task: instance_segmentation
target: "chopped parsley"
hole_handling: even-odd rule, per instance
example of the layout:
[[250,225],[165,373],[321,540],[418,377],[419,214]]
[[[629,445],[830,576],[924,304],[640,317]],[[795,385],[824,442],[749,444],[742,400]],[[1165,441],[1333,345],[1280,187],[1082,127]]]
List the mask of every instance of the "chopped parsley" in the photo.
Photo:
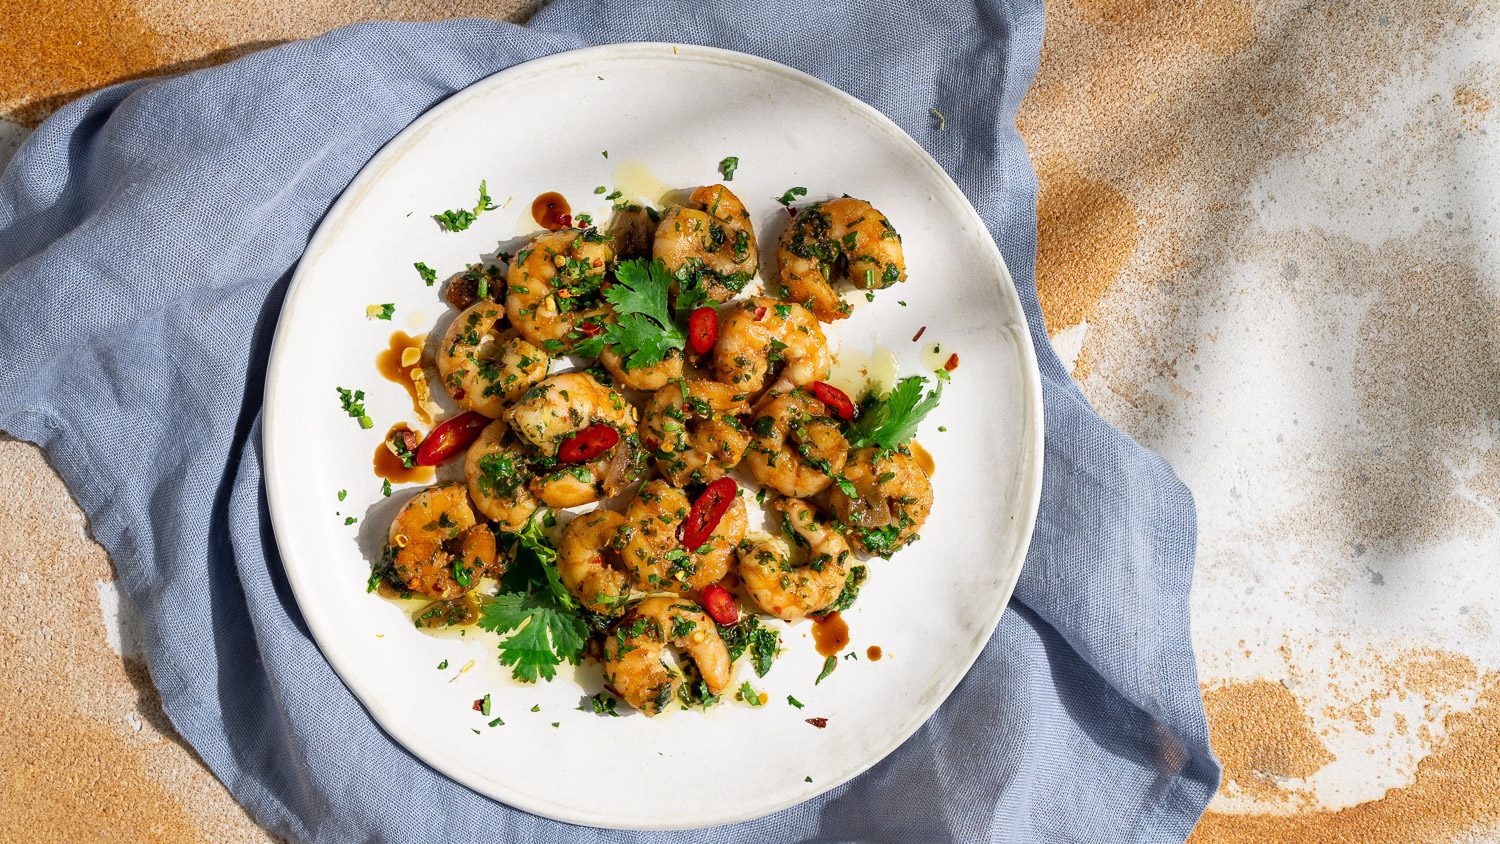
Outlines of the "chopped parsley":
[[487,191],[487,185],[485,180],[481,180],[479,187],[479,199],[472,211],[468,209],[447,210],[432,216],[445,231],[456,232],[468,229],[481,213],[497,208]]
[[671,351],[685,349],[685,334],[674,321],[669,303],[669,290],[674,280],[661,258],[648,262],[641,258],[620,263],[616,270],[615,283],[602,294],[614,307],[618,318],[595,337],[587,339],[575,349],[576,354],[595,357],[606,345],[615,347],[627,370],[647,368],[660,363]]
[[368,429],[373,426],[373,420],[367,415],[364,403],[365,394],[363,390],[354,390],[339,387],[335,388],[339,394],[342,408],[352,418],[358,420],[361,428]]
[[746,615],[733,625],[718,625],[719,632],[727,647],[732,663],[748,650],[757,675],[763,677],[768,673],[780,648],[779,633],[773,629],[762,625],[758,616]]
[[414,266],[427,286],[431,286],[435,283],[437,276],[436,271],[423,262],[414,262]]
[[719,163],[718,168],[725,181],[732,181],[740,162],[738,156],[727,156]]
[[620,717],[617,707],[617,700],[606,691],[602,691],[585,700],[578,706],[579,711],[590,712],[600,716],[615,717]]
[[787,700],[788,704],[798,709],[804,708],[804,704],[791,695],[787,695]]
[[743,701],[753,707],[759,707],[763,705],[760,694],[753,689],[748,681],[744,681],[736,694],[736,699]]
[[340,489],[337,494],[337,499],[340,501],[345,501],[347,494],[347,490],[343,489]]
[[350,516],[346,517],[344,523],[346,526],[355,524],[358,520],[356,517]]
[[498,726],[503,726],[505,723],[501,717],[496,717],[488,722],[488,726],[492,728]]
[[775,200],[784,206],[789,207],[800,196],[806,196],[807,192],[807,188],[798,186],[790,188],[780,197]]
[[445,659],[437,666],[437,670],[443,670],[447,668],[449,664],[449,660]]
[[384,497],[389,497],[392,493],[392,487],[389,479],[383,479],[381,492]]
[[833,673],[837,666],[838,662],[837,656],[828,656],[825,661],[821,672],[815,681],[815,685],[820,684],[826,678]]
[[868,396],[863,405],[860,417],[852,426],[848,439],[852,447],[876,446],[888,450],[895,449],[911,440],[923,418],[935,409],[940,399],[945,375],[939,375],[935,389],[922,395],[927,380],[920,376],[912,376],[902,379],[888,395],[882,397]]
[[391,320],[395,312],[395,307],[394,303],[385,303],[378,305],[372,305],[367,308],[367,316],[372,319]]

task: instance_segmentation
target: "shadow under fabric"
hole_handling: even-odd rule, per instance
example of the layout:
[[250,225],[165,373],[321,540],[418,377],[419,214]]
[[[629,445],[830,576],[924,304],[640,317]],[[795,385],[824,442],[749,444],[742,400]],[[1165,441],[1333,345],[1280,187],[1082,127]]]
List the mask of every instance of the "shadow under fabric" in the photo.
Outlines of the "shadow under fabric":
[[[150,671],[172,722],[237,798],[273,833],[305,841],[872,841],[1156,842],[1184,840],[1217,787],[1187,624],[1196,528],[1190,495],[1166,465],[1099,419],[1051,352],[1035,294],[1035,176],[1013,120],[1037,67],[1044,17],[1039,1],[911,5],[887,0],[858,4],[557,0],[525,27],[490,21],[357,25],[181,77],[127,83],[80,98],[39,127],[0,180],[0,428],[44,447],[86,513],[141,615]],[[419,114],[479,78],[528,59],[594,43],[667,39],[752,52],[806,71],[876,106],[927,148],[977,206],[1014,275],[1041,364],[1047,436],[1041,515],[1013,603],[974,668],[933,718],[895,753],[847,785],[768,818],[702,832],[642,833],[585,829],[531,816],[478,795],[427,768],[385,737],[326,664],[302,623],[275,552],[261,479],[260,389],[272,330],[292,269],[323,214],[371,155]]]

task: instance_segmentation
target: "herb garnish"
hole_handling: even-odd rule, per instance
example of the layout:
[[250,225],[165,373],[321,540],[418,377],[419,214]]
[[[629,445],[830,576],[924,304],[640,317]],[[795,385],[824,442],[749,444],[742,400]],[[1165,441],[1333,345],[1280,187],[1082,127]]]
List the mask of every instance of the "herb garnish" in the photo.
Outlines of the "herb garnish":
[[582,356],[596,356],[606,346],[615,346],[627,370],[646,368],[660,363],[670,351],[685,349],[685,336],[674,320],[668,302],[668,293],[674,279],[661,258],[648,262],[643,259],[634,259],[620,263],[616,270],[615,283],[604,291],[604,296],[614,307],[618,318],[599,334],[582,342],[574,351]]
[[363,390],[353,390],[340,387],[335,387],[339,394],[342,408],[350,417],[358,420],[361,428],[368,429],[373,426],[373,421],[366,413],[364,402],[365,394]]
[[414,266],[427,286],[431,286],[435,283],[437,276],[436,271],[423,262],[414,262]]
[[798,186],[790,188],[780,197],[776,199],[777,202],[788,207],[800,196],[805,196],[807,193],[807,188]]
[[920,376],[912,376],[902,379],[890,393],[883,397],[868,397],[863,404],[860,417],[853,425],[848,439],[851,446],[856,448],[870,446],[893,450],[910,441],[923,418],[936,408],[941,395],[943,383],[947,378],[946,373],[937,374],[937,387],[923,395],[926,379]]
[[487,191],[487,185],[485,180],[481,180],[479,188],[479,199],[473,210],[461,209],[444,211],[433,216],[442,229],[452,232],[463,231],[470,227],[480,213],[497,208]]
[[732,181],[735,173],[739,164],[739,158],[736,156],[729,156],[720,161],[718,168],[725,181]]
[[823,668],[816,680],[815,685],[819,684],[832,673],[836,669],[838,662],[837,656],[828,656],[825,661]]
[[577,664],[581,657],[588,629],[575,601],[562,582],[555,566],[557,552],[541,529],[540,519],[534,516],[518,533],[512,535],[514,557],[502,581],[503,592],[484,604],[478,624],[484,629],[500,634],[499,657],[501,663],[511,667],[513,677],[524,682],[535,682],[538,678],[550,680],[556,676],[556,667],[564,662]]

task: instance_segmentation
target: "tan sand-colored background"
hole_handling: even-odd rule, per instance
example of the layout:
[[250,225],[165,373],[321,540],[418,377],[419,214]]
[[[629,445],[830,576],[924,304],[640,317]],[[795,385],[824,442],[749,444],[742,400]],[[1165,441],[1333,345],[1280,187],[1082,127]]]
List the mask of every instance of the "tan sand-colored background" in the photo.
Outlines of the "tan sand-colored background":
[[[1111,420],[1171,460],[1198,498],[1202,531],[1193,620],[1207,707],[1227,782],[1193,839],[1198,842],[1500,842],[1500,636],[1493,623],[1500,538],[1500,278],[1500,186],[1500,5],[1428,0],[1308,3],[1285,0],[1059,0],[1051,4],[1041,72],[1020,119],[1041,179],[1039,283],[1051,334],[1088,395]],[[138,655],[107,557],[39,450],[0,436],[0,587],[13,610],[0,620],[0,840],[240,841],[266,838],[170,729]],[[0,150],[77,93],[125,78],[206,65],[358,19],[477,15],[523,19],[531,7],[520,0],[268,0],[253,7],[217,0],[21,0],[0,5]]]

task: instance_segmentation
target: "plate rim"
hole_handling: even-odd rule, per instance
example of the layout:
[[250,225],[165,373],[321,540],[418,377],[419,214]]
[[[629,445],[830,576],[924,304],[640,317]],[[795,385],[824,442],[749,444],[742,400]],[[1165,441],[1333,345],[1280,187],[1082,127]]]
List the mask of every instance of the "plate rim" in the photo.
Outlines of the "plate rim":
[[[381,730],[431,769],[480,795],[525,812],[561,822],[607,829],[655,831],[703,829],[763,818],[824,795],[881,763],[927,723],[972,669],[1008,609],[1035,529],[1041,497],[1045,432],[1039,366],[1021,301],[1005,259],[971,200],[927,150],[883,112],[843,90],[808,73],[767,58],[724,48],[659,41],[629,41],[565,50],[512,65],[479,79],[435,104],[386,142],[360,169],[320,220],[297,262],[279,310],[264,379],[261,427],[262,477],[276,550],[298,609],[321,656]],[[417,741],[415,734],[396,725],[357,670],[323,645],[326,619],[305,610],[316,590],[304,577],[307,567],[290,566],[281,535],[294,533],[277,478],[284,477],[272,443],[280,439],[277,407],[279,375],[286,366],[281,357],[307,269],[306,257],[318,253],[342,228],[338,221],[385,169],[408,139],[420,134],[449,110],[505,84],[508,77],[537,72],[549,64],[639,56],[656,58],[666,49],[677,59],[714,62],[772,74],[833,96],[886,131],[898,143],[908,146],[942,185],[959,197],[972,225],[985,234],[982,239],[1001,271],[993,280],[1003,298],[1008,299],[1024,321],[1005,323],[1021,352],[1023,416],[1017,542],[1003,557],[1013,572],[1000,591],[1006,596],[985,626],[989,631],[957,669],[938,685],[931,705],[904,729],[891,732],[886,742],[846,776],[773,805],[725,813],[707,822],[622,826],[585,810],[572,809],[559,801],[547,803],[495,782],[480,782]]]

